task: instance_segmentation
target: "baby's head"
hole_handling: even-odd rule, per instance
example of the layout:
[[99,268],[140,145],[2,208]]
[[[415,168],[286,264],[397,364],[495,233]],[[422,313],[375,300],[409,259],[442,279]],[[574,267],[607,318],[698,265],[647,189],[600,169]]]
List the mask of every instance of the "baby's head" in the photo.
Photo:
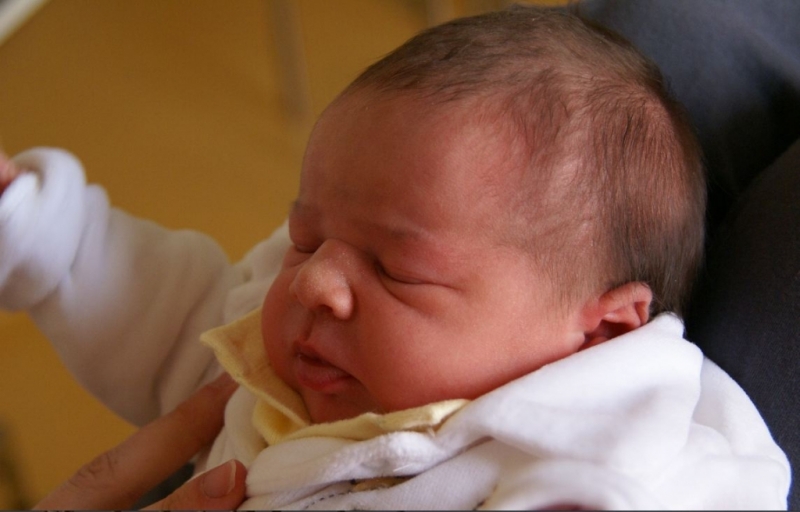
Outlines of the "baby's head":
[[702,248],[705,190],[698,148],[677,104],[665,93],[659,72],[626,43],[571,16],[549,11],[517,9],[460,20],[424,32],[364,72],[322,115],[311,136],[303,166],[300,191],[289,220],[292,247],[264,303],[262,327],[266,351],[278,375],[299,392],[316,422],[347,418],[368,411],[387,412],[452,398],[474,398],[544,365],[637,328],[661,311],[681,312]]

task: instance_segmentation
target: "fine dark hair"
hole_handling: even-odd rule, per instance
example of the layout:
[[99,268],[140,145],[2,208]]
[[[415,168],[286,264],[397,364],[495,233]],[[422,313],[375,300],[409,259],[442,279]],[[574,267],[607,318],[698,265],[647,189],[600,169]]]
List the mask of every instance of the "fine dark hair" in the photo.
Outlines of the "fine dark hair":
[[508,201],[515,242],[524,246],[553,278],[566,302],[580,299],[587,291],[608,290],[629,282],[643,282],[653,291],[652,315],[669,310],[682,316],[702,257],[706,190],[701,151],[681,105],[672,97],[658,68],[620,36],[565,10],[520,7],[455,20],[422,32],[363,72],[343,94],[368,89],[380,92],[414,94],[438,104],[470,102],[508,134],[521,157],[519,182]]

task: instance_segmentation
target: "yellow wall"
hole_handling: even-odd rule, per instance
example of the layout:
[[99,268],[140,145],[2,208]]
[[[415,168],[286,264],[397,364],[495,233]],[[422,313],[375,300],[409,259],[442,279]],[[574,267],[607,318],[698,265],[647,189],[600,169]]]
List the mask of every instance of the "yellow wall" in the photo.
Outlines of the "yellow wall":
[[[289,115],[281,88],[283,74],[275,41],[275,9],[282,0],[52,0],[0,48],[0,144],[11,154],[38,145],[60,146],[73,151],[85,164],[89,180],[104,185],[116,206],[174,228],[192,228],[214,235],[234,261],[281,222],[296,189],[303,145],[309,129],[309,120]],[[126,436],[133,429],[107,411],[72,380],[30,321],[22,314],[0,313],[0,425],[6,425],[21,479],[29,500],[38,500],[84,462]],[[288,0],[302,27],[312,114],[316,114],[363,68],[424,27],[431,4],[418,0]],[[467,14],[499,6],[502,2],[461,0],[450,3],[453,14]]]

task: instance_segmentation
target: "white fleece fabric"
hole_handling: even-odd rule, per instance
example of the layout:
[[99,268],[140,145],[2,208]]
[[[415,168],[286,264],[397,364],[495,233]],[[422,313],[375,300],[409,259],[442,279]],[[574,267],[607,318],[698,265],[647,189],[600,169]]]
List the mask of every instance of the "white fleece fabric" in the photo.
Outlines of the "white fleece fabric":
[[[662,315],[640,329],[551,364],[471,402],[433,404],[404,412],[406,428],[390,431],[371,428],[377,424],[398,424],[394,413],[378,417],[371,413],[352,419],[321,425],[309,425],[301,400],[272,371],[260,340],[260,317],[257,310],[231,324],[203,334],[204,341],[216,347],[223,365],[242,385],[226,409],[226,426],[209,453],[209,467],[235,457],[249,465],[248,490],[252,497],[242,505],[249,509],[361,509],[492,508],[535,509],[567,504],[591,509],[754,508],[784,508],[789,479],[788,465],[751,402],[740,388],[694,345],[682,339],[683,325],[675,315]],[[442,405],[447,412],[441,420],[429,420]],[[423,428],[415,428],[418,418],[426,418]]]
[[192,231],[171,231],[111,207],[102,187],[86,185],[82,166],[74,156],[60,149],[40,148],[20,154],[13,159],[18,166],[33,171],[17,178],[0,198],[0,309],[27,311],[80,383],[119,415],[139,426],[173,409],[202,384],[221,372],[210,349],[197,342],[200,334],[260,306],[289,243],[285,228],[256,246],[238,263],[231,266],[223,250],[208,236]]
[[[249,466],[246,508],[375,509],[487,508],[536,509],[562,503],[598,509],[726,508],[785,509],[790,476],[788,462],[745,393],[693,345],[682,339],[683,326],[676,317],[664,314],[638,330],[551,364],[469,403],[431,430],[392,432],[361,441],[324,435],[287,440],[267,447],[251,422],[256,396],[243,386],[236,392],[227,406],[225,426],[208,456],[209,466],[235,456]],[[197,341],[201,332],[227,323],[259,306],[288,244],[285,228],[257,246],[239,263],[231,266],[220,249],[208,237],[187,231],[172,232],[109,207],[104,191],[85,184],[80,163],[61,150],[41,149],[22,154],[14,161],[36,172],[17,179],[0,199],[0,308],[28,310],[77,378],[112,409],[139,425],[171,409],[220,370],[210,350]]]

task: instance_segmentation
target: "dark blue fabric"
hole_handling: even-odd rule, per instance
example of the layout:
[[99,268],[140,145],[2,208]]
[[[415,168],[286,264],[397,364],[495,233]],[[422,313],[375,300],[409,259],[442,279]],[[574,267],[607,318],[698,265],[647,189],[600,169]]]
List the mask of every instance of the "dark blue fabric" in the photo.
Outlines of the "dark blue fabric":
[[754,177],[787,149],[800,135],[800,2],[793,0],[603,0],[580,3],[579,11],[586,16],[621,33],[658,64],[676,96],[688,109],[706,156],[710,188],[709,218],[712,236],[725,213]]
[[[697,343],[708,356],[728,372],[748,393],[762,414],[776,440],[790,458],[795,476],[800,465],[800,140],[772,166],[757,177],[727,217],[710,249],[705,270],[698,287],[687,321],[687,337]],[[800,509],[800,486],[793,485],[789,508]]]
[[[796,476],[800,463],[800,139],[800,2],[789,0],[591,0],[580,4],[581,14],[619,32],[659,64],[676,96],[687,108],[705,152],[709,176],[708,255],[686,320],[688,338],[696,343],[747,391],[763,416],[775,438],[788,455]],[[789,509],[800,509],[800,486],[793,485],[789,498]]]

